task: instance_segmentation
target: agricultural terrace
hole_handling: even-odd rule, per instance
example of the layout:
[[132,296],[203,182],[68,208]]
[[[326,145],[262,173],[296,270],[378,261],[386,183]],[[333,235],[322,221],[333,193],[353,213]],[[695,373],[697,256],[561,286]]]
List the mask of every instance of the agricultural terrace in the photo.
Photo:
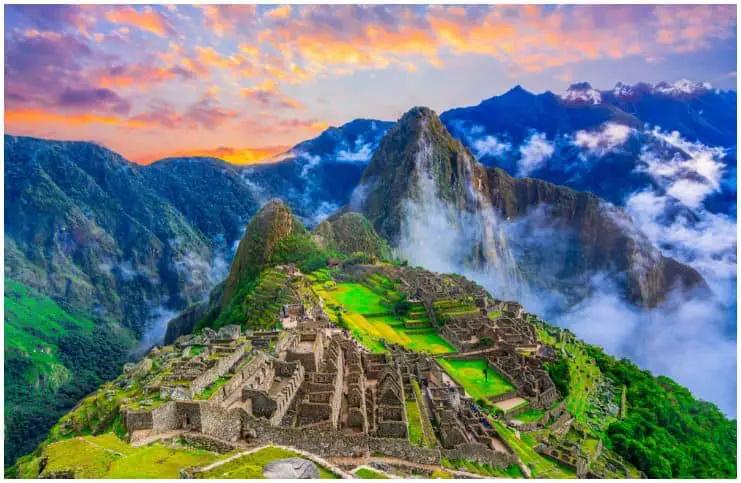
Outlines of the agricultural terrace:
[[[575,418],[578,422],[589,425],[590,419],[588,415],[590,394],[594,391],[602,375],[594,360],[585,351],[583,345],[562,331],[559,337],[553,335],[544,327],[536,325],[539,339],[555,348],[557,352],[568,354],[569,378],[569,393],[565,399],[566,408]],[[615,418],[609,421],[593,421],[597,426],[604,427]]]
[[442,320],[455,317],[478,314],[480,310],[475,304],[473,298],[469,296],[456,299],[446,299],[438,300],[433,302],[433,309],[437,317]]
[[462,386],[466,391],[474,400],[485,399],[505,393],[513,390],[516,388],[505,379],[490,366],[487,361],[482,359],[466,360],[457,360],[453,359],[439,358],[438,362],[455,381]]
[[[45,457],[48,463],[41,472],[40,477],[68,472],[73,472],[76,478],[165,478],[174,479],[179,477],[181,468],[207,465],[225,456],[199,449],[185,446],[177,447],[170,447],[157,443],[137,448],[129,445],[117,438],[114,434],[109,433],[98,436],[77,437],[50,444],[43,449],[41,457],[35,459],[25,467],[33,473],[39,469],[37,464]],[[38,473],[25,476],[36,477]]]
[[575,478],[575,473],[571,470],[562,466],[538,453],[533,449],[538,443],[530,438],[529,439],[525,433],[518,437],[515,432],[497,420],[492,418],[488,418],[490,422],[496,430],[499,435],[507,442],[521,460],[530,469],[532,478],[545,479],[543,478],[554,479]]
[[396,344],[413,351],[432,354],[442,354],[454,352],[454,348],[440,336],[431,324],[422,304],[400,304],[404,299],[395,288],[395,284],[380,274],[373,274],[361,283],[353,282],[334,283],[326,271],[311,273],[314,291],[323,298],[330,315],[336,316],[339,325],[346,326],[358,341],[373,352],[386,352],[381,340],[392,344]]

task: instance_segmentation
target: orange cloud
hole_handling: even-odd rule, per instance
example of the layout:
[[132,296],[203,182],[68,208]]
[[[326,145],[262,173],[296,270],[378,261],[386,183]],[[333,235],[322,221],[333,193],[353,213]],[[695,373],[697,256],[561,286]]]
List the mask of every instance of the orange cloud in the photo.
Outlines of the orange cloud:
[[6,130],[11,129],[20,125],[29,125],[50,124],[72,126],[77,126],[95,124],[117,125],[130,128],[138,128],[151,126],[151,124],[141,120],[123,118],[107,115],[101,115],[88,113],[78,114],[64,114],[44,111],[40,109],[26,109],[22,110],[17,110],[5,111],[5,124]]
[[170,30],[166,19],[159,13],[155,11],[150,7],[145,7],[144,10],[137,10],[132,7],[114,7],[105,13],[105,17],[109,22],[133,26],[142,30],[150,32],[163,38]]
[[245,27],[256,19],[256,5],[195,5],[204,11],[204,21],[207,27],[211,28],[217,36],[222,37],[225,33],[234,31],[236,26]]
[[271,80],[265,80],[262,84],[251,88],[244,88],[240,91],[244,97],[266,108],[302,109],[303,105],[299,102],[285,95],[279,90],[275,81]]
[[216,148],[192,149],[178,150],[155,156],[144,156],[134,159],[139,164],[148,164],[157,160],[169,157],[215,157],[236,165],[246,165],[253,164],[268,163],[276,161],[274,157],[279,154],[286,152],[291,147],[287,146],[276,146],[253,148],[239,148],[220,146]]
[[291,15],[292,9],[292,5],[284,4],[273,9],[269,11],[266,15],[271,18],[281,19],[286,18]]

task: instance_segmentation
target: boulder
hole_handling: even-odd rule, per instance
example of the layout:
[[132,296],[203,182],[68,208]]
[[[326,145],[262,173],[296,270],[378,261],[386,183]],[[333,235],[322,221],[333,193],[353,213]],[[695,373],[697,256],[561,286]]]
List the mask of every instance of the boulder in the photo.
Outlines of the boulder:
[[216,339],[221,340],[238,340],[241,334],[241,329],[239,325],[231,324],[223,327],[218,331]]
[[191,398],[189,393],[184,388],[178,387],[170,387],[164,386],[160,388],[160,399],[165,400],[190,400]]
[[313,462],[302,458],[293,457],[274,461],[266,464],[263,468],[263,476],[270,479],[317,479],[321,477],[318,469]]

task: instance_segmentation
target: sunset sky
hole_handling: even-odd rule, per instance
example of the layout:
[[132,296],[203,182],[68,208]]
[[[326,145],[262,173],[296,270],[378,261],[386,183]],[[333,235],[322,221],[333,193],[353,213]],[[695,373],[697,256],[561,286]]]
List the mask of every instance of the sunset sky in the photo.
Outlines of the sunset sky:
[[710,82],[714,87],[728,89],[736,86],[736,6],[379,6],[127,6],[5,6],[5,133],[53,138],[97,141],[136,162],[146,163],[170,155],[211,154],[238,163],[258,162],[330,127],[361,117],[394,120],[413,105],[426,105],[438,111],[476,103],[519,84],[534,92],[565,90],[571,82],[588,81],[597,89],[609,89],[618,81],[628,82],[688,79]]

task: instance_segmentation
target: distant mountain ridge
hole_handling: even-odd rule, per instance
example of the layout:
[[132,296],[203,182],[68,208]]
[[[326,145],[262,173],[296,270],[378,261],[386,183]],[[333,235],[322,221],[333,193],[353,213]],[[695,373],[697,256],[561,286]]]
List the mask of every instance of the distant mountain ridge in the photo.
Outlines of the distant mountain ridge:
[[[637,305],[651,307],[660,304],[671,290],[677,287],[687,290],[706,286],[701,276],[693,269],[661,255],[620,209],[606,204],[596,196],[538,180],[513,178],[497,168],[484,168],[459,141],[455,141],[432,110],[417,107],[409,111],[388,131],[365,172],[358,189],[363,194],[347,208],[365,214],[379,232],[412,263],[424,265],[434,264],[447,257],[448,271],[484,270],[487,277],[506,277],[496,282],[503,287],[523,282],[528,285],[561,293],[569,305],[589,295],[588,279],[595,273],[606,272],[620,286],[626,299]],[[539,230],[550,230],[549,249],[545,251]]]

